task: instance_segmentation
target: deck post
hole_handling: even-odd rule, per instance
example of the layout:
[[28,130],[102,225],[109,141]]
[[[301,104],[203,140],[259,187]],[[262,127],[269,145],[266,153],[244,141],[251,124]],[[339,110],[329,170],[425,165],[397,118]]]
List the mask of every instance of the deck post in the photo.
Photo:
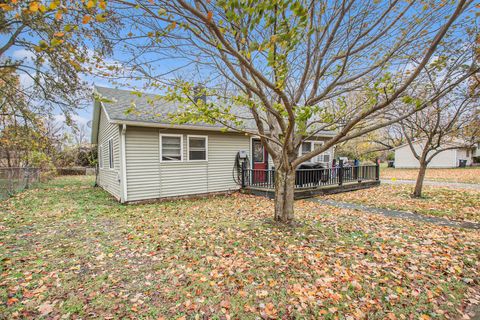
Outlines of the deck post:
[[343,180],[344,176],[343,178],[344,173],[343,160],[340,159],[339,162],[339,170],[338,175],[339,183],[340,187],[343,183]]
[[376,165],[375,170],[375,178],[377,181],[380,180],[380,167],[379,160],[378,157],[375,161]]

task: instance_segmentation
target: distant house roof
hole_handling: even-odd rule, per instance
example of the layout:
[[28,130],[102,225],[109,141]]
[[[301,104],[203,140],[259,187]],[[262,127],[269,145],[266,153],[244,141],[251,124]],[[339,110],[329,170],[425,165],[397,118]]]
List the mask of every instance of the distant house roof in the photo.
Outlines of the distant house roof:
[[[94,90],[96,98],[94,105],[94,111],[92,129],[92,143],[96,143],[97,139],[100,113],[102,105],[106,113],[109,121],[113,123],[139,126],[158,127],[220,131],[225,129],[224,125],[198,122],[197,123],[180,125],[172,123],[168,114],[178,111],[181,106],[179,103],[168,101],[160,95],[147,93],[141,93],[137,91],[126,90],[95,86]],[[251,131],[256,131],[256,126],[251,114],[241,107],[231,111],[243,119],[244,125],[243,129],[247,129]],[[325,131],[318,134],[318,136],[332,136],[334,132]]]
[[[456,147],[459,149],[467,148],[471,148],[472,146],[472,144],[468,143],[469,142],[458,140],[458,139],[454,141],[448,141],[443,143],[443,145],[448,145],[452,147]],[[408,142],[407,142],[391,149],[390,150],[390,151],[394,151],[405,147],[408,147]],[[420,138],[413,141],[412,140],[412,144],[418,144],[422,142],[426,138]]]

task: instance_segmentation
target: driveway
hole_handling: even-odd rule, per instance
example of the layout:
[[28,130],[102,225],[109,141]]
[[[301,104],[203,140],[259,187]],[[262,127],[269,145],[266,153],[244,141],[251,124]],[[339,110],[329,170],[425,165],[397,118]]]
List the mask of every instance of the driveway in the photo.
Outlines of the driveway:
[[[423,184],[425,185],[443,187],[454,188],[465,189],[476,190],[480,190],[480,184],[466,183],[451,182],[437,181],[425,180]],[[413,185],[417,182],[414,180],[402,180],[394,179],[396,180],[388,179],[381,179],[381,183],[386,184],[408,184]]]

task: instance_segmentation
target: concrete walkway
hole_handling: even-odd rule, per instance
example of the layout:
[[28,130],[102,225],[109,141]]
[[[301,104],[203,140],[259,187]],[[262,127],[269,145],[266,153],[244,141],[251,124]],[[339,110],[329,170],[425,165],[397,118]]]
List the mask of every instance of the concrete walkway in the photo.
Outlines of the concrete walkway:
[[307,200],[323,204],[333,206],[341,208],[359,210],[371,213],[374,213],[389,217],[404,219],[426,223],[437,224],[435,225],[461,228],[472,229],[476,229],[480,230],[480,223],[466,222],[454,221],[438,217],[431,217],[413,213],[410,212],[394,210],[378,208],[376,207],[337,201],[331,200],[327,200],[319,198],[311,198]]
[[[425,180],[423,184],[426,185],[432,186],[447,187],[452,188],[467,189],[476,190],[480,191],[480,184],[449,182],[437,181]],[[406,184],[415,185],[416,181],[414,180],[394,180],[394,181],[390,179],[381,179],[381,183],[384,184]]]

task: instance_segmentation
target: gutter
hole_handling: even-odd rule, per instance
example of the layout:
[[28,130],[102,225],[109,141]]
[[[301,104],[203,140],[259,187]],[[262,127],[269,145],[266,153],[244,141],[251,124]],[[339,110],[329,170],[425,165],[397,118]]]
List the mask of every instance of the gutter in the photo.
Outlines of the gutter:
[[[242,134],[243,133],[228,128],[220,127],[210,127],[194,125],[189,125],[167,124],[150,122],[142,121],[122,120],[114,119],[109,119],[112,124],[124,125],[142,127],[160,128],[167,129],[176,129],[191,130],[208,131],[212,131],[236,133]],[[326,137],[335,136],[335,133],[328,133],[326,132],[321,134],[317,135],[317,137]],[[256,132],[251,132],[250,135],[256,135]]]

